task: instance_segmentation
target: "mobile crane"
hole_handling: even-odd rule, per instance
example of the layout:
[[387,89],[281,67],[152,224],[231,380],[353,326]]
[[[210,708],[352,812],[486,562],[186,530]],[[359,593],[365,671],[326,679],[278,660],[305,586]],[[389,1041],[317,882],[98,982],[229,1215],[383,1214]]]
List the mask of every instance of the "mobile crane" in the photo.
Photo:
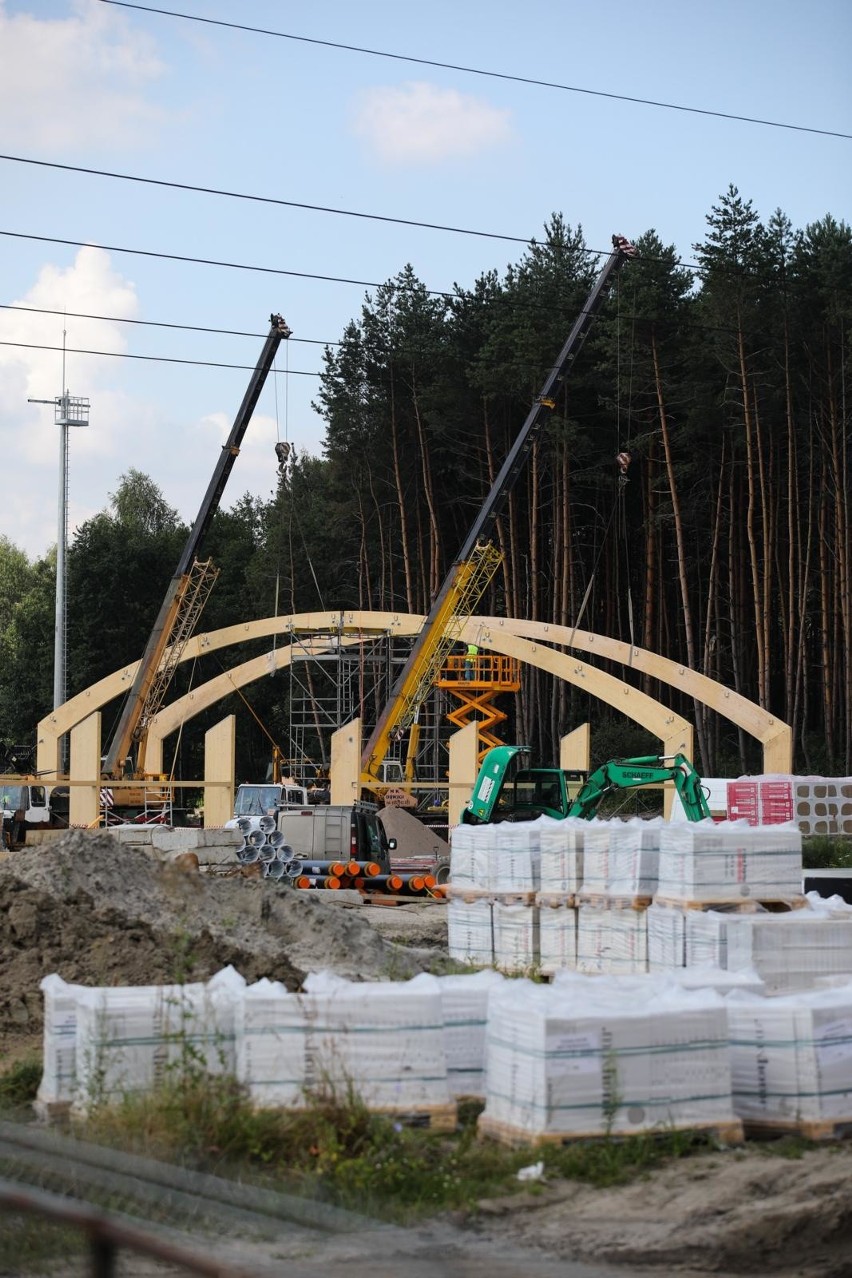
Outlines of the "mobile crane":
[[603,799],[610,793],[647,785],[673,782],[689,822],[712,817],[700,777],[684,754],[614,759],[603,764],[586,778],[583,773],[545,767],[518,766],[529,761],[529,748],[516,746],[500,746],[489,751],[484,758],[470,799],[461,816],[462,824],[488,824],[497,821],[530,820],[542,815],[563,819],[570,817],[590,819],[595,816]]
[[160,707],[183,650],[191,635],[218,573],[211,560],[198,561],[197,554],[217,510],[228,478],[281,341],[290,337],[291,331],[280,314],[272,314],[270,318],[270,329],[227,440],[223,447],[194,523],[156,619],[103,763],[104,779],[117,779],[124,776],[144,778],[145,742],[150,721]]
[[491,542],[496,522],[523,468],[545,421],[556,406],[556,394],[570,371],[610,287],[625,263],[636,256],[636,249],[624,236],[612,235],[612,249],[572,329],[499,472],[457,556],[444,579],[387,702],[361,755],[361,789],[375,795],[382,791],[382,769],[392,742],[400,741],[409,733],[406,768],[406,780],[411,780],[418,733],[417,715],[449,650],[458,639],[464,621],[470,616],[501,563],[501,554]]

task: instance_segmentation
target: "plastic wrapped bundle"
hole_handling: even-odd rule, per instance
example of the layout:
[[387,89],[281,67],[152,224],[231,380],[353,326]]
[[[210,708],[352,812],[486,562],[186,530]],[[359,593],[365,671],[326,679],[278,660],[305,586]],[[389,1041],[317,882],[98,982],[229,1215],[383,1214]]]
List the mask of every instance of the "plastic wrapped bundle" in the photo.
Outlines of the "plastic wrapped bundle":
[[538,898],[539,910],[539,934],[540,968],[543,974],[549,975],[564,969],[575,969],[577,961],[577,909],[555,897],[549,897],[542,893]]
[[350,982],[328,973],[311,974],[305,981],[305,994],[299,995],[307,1025],[306,1055],[310,1055],[313,1069],[319,1071],[321,1084],[344,1099],[350,1086],[369,1108],[386,1112],[435,1114],[454,1122],[455,1110],[449,1091],[440,988],[434,979],[403,982]]
[[574,818],[559,820],[543,816],[536,823],[539,829],[541,891],[574,897],[581,888],[583,876],[583,856],[584,836],[590,823]]
[[493,827],[495,834],[494,850],[490,864],[490,875],[487,885],[497,893],[529,893],[538,890],[540,883],[540,820],[530,822],[502,822]]
[[529,973],[539,963],[539,910],[534,904],[523,902],[507,902],[495,900],[493,908],[493,928],[494,964],[501,970],[508,973]]
[[498,972],[488,970],[471,974],[434,977],[424,975],[411,981],[412,989],[418,982],[435,981],[440,992],[449,1093],[456,1097],[484,1098],[485,1037],[489,1000],[495,990],[502,987],[504,979]]
[[609,878],[609,860],[610,836],[614,822],[593,820],[586,823],[586,828],[583,839],[583,878],[581,888],[583,894],[601,897],[606,895]]
[[796,1130],[813,1138],[832,1134],[833,1125],[852,1123],[852,984],[839,988],[761,1000],[739,996],[729,999],[729,1018],[735,1111],[748,1124],[781,1130]]
[[299,995],[288,992],[282,984],[263,978],[247,988],[240,1003],[236,1031],[236,1074],[239,1081],[246,1087],[253,1102],[262,1108],[297,1107],[305,1105],[305,1089],[318,1086],[321,1081],[308,1048],[307,1024]]
[[618,909],[603,905],[581,903],[577,912],[577,968],[578,972],[618,974],[644,973],[647,969],[647,939],[646,910]]
[[494,960],[492,913],[492,901],[486,898],[471,900],[458,899],[450,896],[447,903],[448,951],[451,959],[477,966],[491,966]]
[[652,903],[646,912],[648,970],[652,972],[663,971],[684,967],[686,963],[686,911],[676,906],[666,907],[658,906]]
[[611,823],[609,854],[609,871],[607,891],[611,897],[652,897],[657,890],[661,833],[666,823],[660,818],[645,820],[634,818],[627,821],[616,821]]
[[43,1071],[35,1106],[40,1117],[48,1118],[60,1108],[69,1106],[73,1099],[76,1087],[77,1000],[86,987],[66,983],[58,974],[51,974],[40,982],[44,1003]]
[[782,913],[726,914],[715,911],[686,913],[686,965],[711,964],[732,971],[755,969],[770,993],[811,988],[818,979],[852,972],[852,910],[845,917],[829,910],[811,907]]
[[461,824],[450,830],[450,883],[487,889],[490,882],[490,868],[495,851],[497,826],[488,824],[480,826]]
[[795,824],[752,827],[742,821],[717,823],[702,821],[694,823],[673,823],[663,827],[661,834],[658,895],[663,899],[713,903],[744,900],[771,901],[800,897],[802,892],[802,835]]
[[85,1113],[92,1105],[134,1093],[150,1091],[173,1077],[178,1080],[187,1069],[213,1074],[233,1073],[236,1065],[235,1042],[235,1016],[246,984],[230,966],[206,982],[182,985],[82,989],[76,997],[75,1110]]
[[713,991],[685,991],[672,982],[649,976],[592,982],[566,974],[551,987],[511,981],[490,999],[486,1047],[486,1106],[480,1121],[482,1132],[507,1139],[587,1136],[645,1131],[663,1125],[679,1128],[714,1128],[721,1136],[732,1137],[740,1131],[733,1114],[725,1002]]

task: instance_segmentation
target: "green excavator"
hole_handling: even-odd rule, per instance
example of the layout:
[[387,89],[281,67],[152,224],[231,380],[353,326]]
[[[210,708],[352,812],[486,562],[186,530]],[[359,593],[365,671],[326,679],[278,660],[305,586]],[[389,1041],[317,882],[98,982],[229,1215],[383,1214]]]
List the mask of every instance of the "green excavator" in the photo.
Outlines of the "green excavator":
[[712,816],[698,774],[685,755],[635,757],[609,760],[590,774],[555,768],[529,766],[530,750],[522,746],[500,746],[492,749],[484,756],[471,798],[460,816],[463,824],[486,824],[505,820],[516,821],[531,820],[541,815],[561,819],[572,817],[587,819],[594,817],[603,798],[612,792],[654,784],[673,782],[689,821],[698,821]]

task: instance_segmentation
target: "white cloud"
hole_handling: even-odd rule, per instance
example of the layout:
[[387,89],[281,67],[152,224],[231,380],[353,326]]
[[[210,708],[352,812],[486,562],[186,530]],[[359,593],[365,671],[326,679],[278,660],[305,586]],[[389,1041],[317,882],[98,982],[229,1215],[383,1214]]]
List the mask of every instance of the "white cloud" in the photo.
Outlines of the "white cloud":
[[383,161],[394,164],[437,163],[448,158],[468,157],[507,141],[512,135],[509,110],[495,108],[481,99],[423,82],[411,82],[395,87],[378,87],[366,91],[358,96],[353,129]]
[[164,68],[155,51],[154,42],[130,26],[123,14],[95,0],[75,0],[71,17],[55,20],[41,19],[31,14],[7,15],[0,0],[0,115],[4,122],[4,146],[50,150],[52,154],[85,141],[88,148],[119,145],[124,149],[145,138],[166,120],[166,114],[143,97],[143,91],[162,76]]
[[[113,270],[107,251],[84,246],[67,269],[45,264],[32,288],[0,313],[0,445],[4,462],[4,499],[0,506],[0,531],[32,556],[42,554],[56,538],[56,497],[58,486],[58,435],[52,402],[63,390],[92,400],[92,426],[70,432],[71,472],[70,527],[107,505],[105,485],[114,481],[115,459],[133,433],[132,413],[122,392],[116,389],[115,355],[127,347],[121,327],[112,321],[75,318],[72,312],[102,315],[118,314],[132,318],[138,312],[135,288]],[[66,334],[65,388],[62,384],[63,329]],[[106,352],[103,356],[75,355],[74,348]],[[64,311],[68,314],[42,314],[37,308]],[[48,400],[49,404],[29,403],[29,399]]]

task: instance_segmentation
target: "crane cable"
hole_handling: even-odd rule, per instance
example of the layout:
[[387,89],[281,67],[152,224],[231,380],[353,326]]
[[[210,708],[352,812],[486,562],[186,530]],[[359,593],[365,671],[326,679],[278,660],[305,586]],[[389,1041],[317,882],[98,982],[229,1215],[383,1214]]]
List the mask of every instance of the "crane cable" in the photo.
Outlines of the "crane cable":
[[628,469],[631,462],[633,365],[635,345],[635,287],[634,292],[634,304],[631,309],[632,313],[627,414],[627,441],[623,451],[621,434],[622,384],[621,339],[621,278],[616,281],[616,301],[617,309],[616,332],[616,408],[617,436],[619,451],[616,461],[619,467],[617,501],[619,527],[624,549],[624,557],[627,586],[627,605],[630,648],[628,667],[632,667],[635,639],[631,576],[630,571],[630,551],[626,512],[626,492],[628,481]]

